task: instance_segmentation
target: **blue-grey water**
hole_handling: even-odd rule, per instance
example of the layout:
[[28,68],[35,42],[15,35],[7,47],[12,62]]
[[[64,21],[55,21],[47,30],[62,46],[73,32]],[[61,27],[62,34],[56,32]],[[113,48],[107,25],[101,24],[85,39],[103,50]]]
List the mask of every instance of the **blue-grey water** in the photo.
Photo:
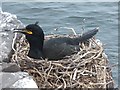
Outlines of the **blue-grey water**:
[[[108,56],[109,61],[110,65],[118,64],[118,3],[116,2],[73,2],[60,2],[62,3],[56,2],[28,2],[22,3],[16,2],[5,2],[3,3],[2,4],[2,10],[16,15],[20,21],[26,25],[30,23],[34,23],[39,20],[39,24],[43,29],[46,35],[47,34],[55,33],[64,34],[71,34],[71,32],[70,31],[65,29],[60,29],[58,32],[54,31],[55,28],[60,27],[70,27],[75,29],[77,33],[81,33],[82,31],[82,29],[80,28],[84,27],[85,31],[90,30],[99,26],[100,30],[96,36],[96,38],[101,40],[104,45],[105,51]],[[115,85],[117,88],[118,84],[118,70],[117,66],[113,67],[112,66],[113,77],[115,81]]]

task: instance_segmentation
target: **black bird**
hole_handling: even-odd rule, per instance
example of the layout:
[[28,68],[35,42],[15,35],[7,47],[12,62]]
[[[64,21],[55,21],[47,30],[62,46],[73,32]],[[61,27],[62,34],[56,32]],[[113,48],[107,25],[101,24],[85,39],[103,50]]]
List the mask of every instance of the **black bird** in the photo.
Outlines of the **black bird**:
[[15,29],[14,33],[15,32],[19,32],[25,34],[26,38],[28,41],[30,45],[30,49],[28,55],[30,57],[36,59],[47,58],[51,60],[56,59],[54,60],[61,59],[66,56],[76,53],[80,50],[79,48],[79,44],[80,42],[84,42],[93,37],[98,31],[98,29],[97,28],[92,30],[85,33],[84,32],[82,36],[79,36],[74,38],[64,37],[52,38],[48,40],[44,40],[44,34],[42,28],[37,24],[39,23],[34,23],[36,24],[30,24],[25,27],[26,28],[20,29]]

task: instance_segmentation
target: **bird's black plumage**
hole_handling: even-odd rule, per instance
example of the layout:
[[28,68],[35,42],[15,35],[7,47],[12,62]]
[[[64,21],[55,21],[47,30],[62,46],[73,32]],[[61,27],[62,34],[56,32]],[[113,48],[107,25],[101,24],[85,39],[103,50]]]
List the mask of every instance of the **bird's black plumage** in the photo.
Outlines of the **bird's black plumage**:
[[98,29],[94,29],[85,33],[84,32],[82,36],[79,36],[75,38],[64,37],[54,38],[48,40],[44,40],[44,34],[42,29],[39,25],[35,24],[30,24],[24,29],[17,29],[19,30],[14,32],[20,32],[26,35],[26,39],[27,39],[30,45],[30,49],[28,55],[29,57],[37,59],[43,58],[54,59],[61,59],[66,56],[69,55],[73,54],[79,51],[79,43],[82,42],[86,41],[94,36],[98,31]]

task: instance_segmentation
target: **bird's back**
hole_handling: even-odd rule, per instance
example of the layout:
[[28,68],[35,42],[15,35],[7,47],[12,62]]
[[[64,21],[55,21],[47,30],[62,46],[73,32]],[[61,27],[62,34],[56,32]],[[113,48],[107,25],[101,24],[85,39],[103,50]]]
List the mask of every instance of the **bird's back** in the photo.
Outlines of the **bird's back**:
[[49,58],[50,59],[60,59],[64,57],[75,53],[79,51],[79,43],[73,38],[61,37],[59,38],[54,38],[47,40],[44,41],[44,45],[43,49],[45,57]]
[[79,45],[80,42],[84,42],[93,37],[98,31],[98,29],[96,28],[92,30],[84,33],[83,34],[82,36],[78,36],[74,38],[66,37],[53,38],[48,40],[46,40],[44,41],[43,50],[44,56],[49,59],[60,59],[64,57],[75,53],[79,51],[80,50]]

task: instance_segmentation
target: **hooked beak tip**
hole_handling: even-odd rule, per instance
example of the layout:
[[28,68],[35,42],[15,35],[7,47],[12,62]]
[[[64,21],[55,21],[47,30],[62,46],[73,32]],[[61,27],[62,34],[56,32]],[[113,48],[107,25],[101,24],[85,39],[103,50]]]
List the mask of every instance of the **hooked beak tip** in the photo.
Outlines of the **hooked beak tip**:
[[16,33],[21,31],[15,30],[14,29],[13,33]]
[[23,32],[21,31],[26,29],[22,28],[18,28],[17,30],[15,27],[13,33],[19,32]]

